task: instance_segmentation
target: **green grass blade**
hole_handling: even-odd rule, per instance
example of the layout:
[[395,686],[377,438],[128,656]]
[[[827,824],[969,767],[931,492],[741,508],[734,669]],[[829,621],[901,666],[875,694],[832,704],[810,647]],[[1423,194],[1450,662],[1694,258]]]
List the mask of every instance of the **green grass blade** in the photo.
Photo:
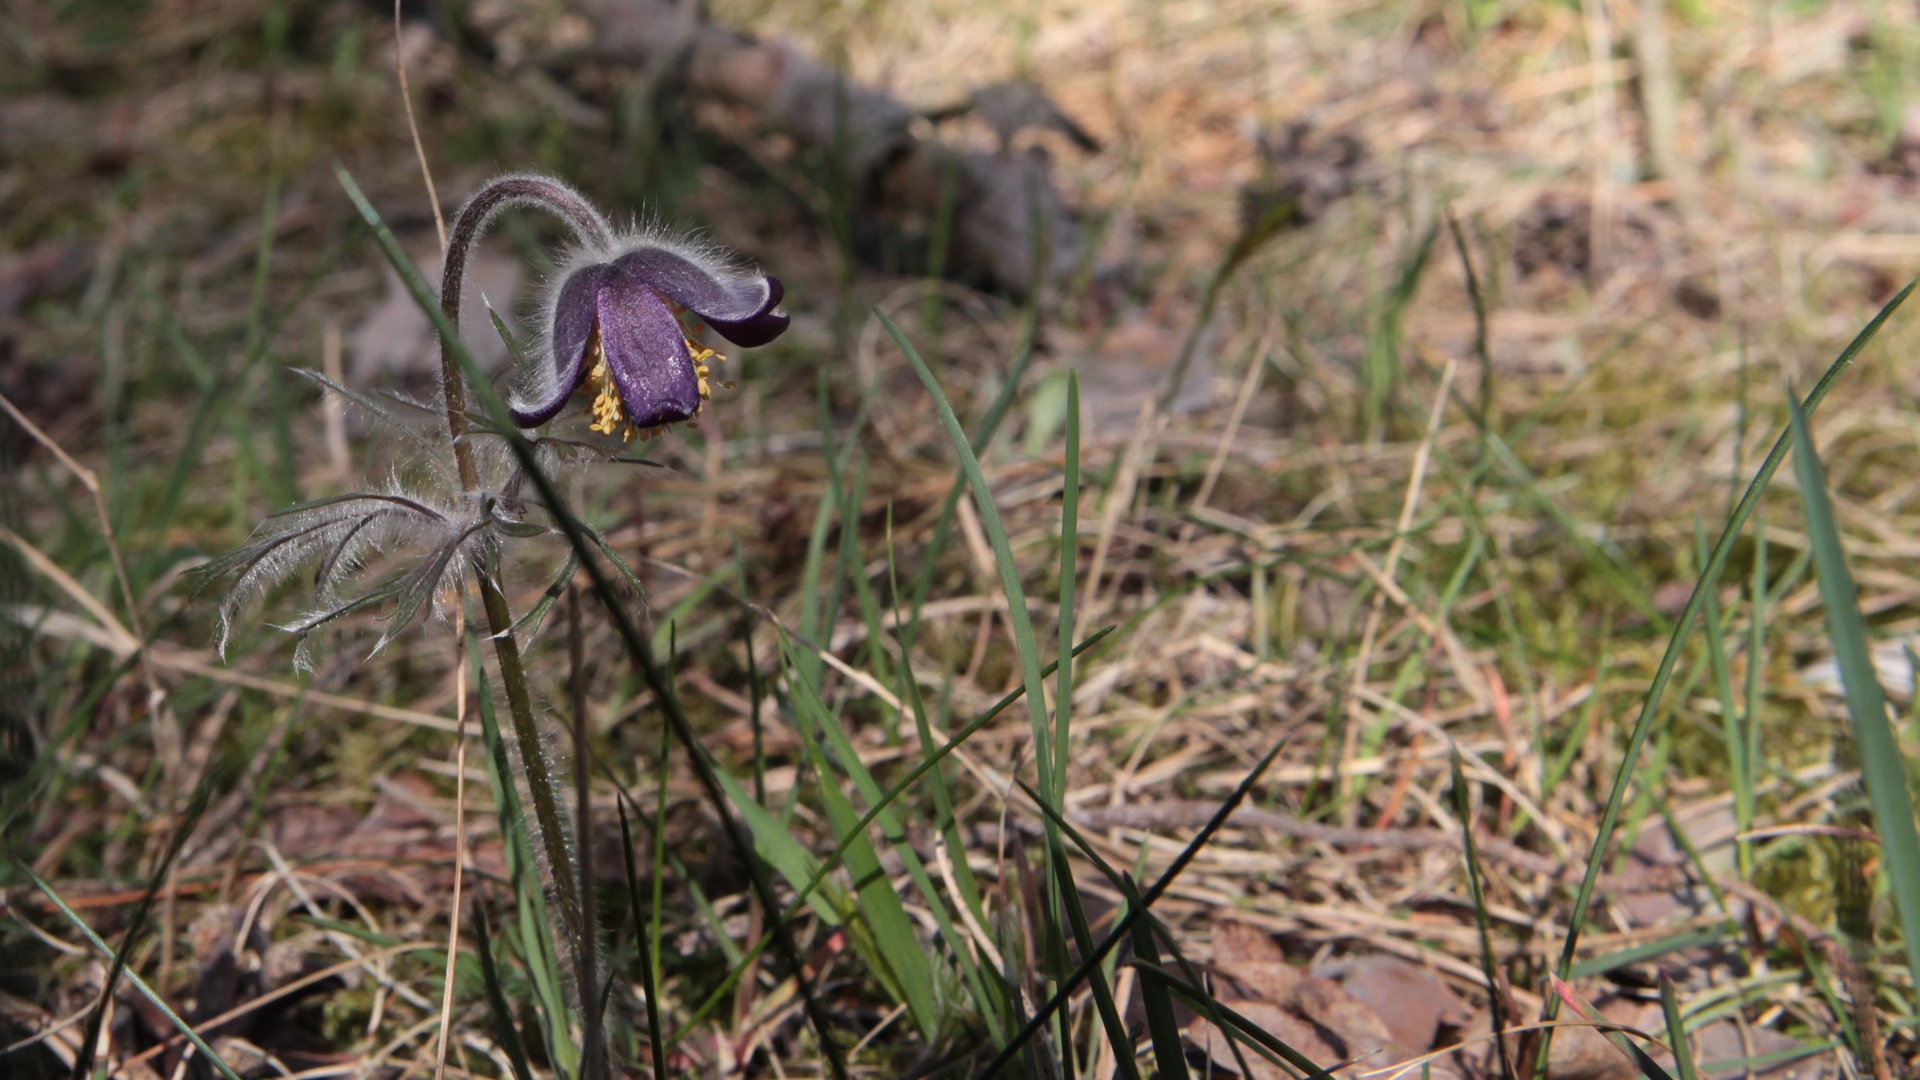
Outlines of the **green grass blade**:
[[[929,1041],[938,1034],[939,1014],[931,996],[932,971],[924,948],[920,944],[899,895],[884,871],[860,817],[845,794],[815,735],[816,729],[827,736],[843,769],[870,802],[878,802],[879,790],[859,762],[855,750],[797,666],[791,664],[791,653],[788,649],[793,696],[798,706],[796,728],[807,756],[813,760],[829,822],[836,835],[852,837],[843,859],[854,882],[857,906],[878,953],[875,967],[889,973],[897,999],[907,1005],[915,1025]],[[898,846],[911,852],[890,809],[875,817],[884,834],[901,838]],[[928,903],[939,902],[929,883],[922,885]]]
[[1013,557],[993,494],[970,442],[937,380],[898,326],[876,308],[875,316],[907,357],[934,402],[936,410],[965,471],[999,571],[1020,664],[1034,740],[1036,764],[1042,781],[1041,790],[1047,801],[1058,809],[1061,793],[1054,787],[1055,755],[1065,749],[1053,746],[1047,720],[1039,657],[1017,562]]
[[[855,605],[867,634],[855,663],[863,661],[876,680],[884,685],[894,683],[891,660],[882,645],[887,639],[882,626],[880,606],[865,567],[859,529],[868,477],[868,461],[863,455],[858,461],[852,485],[843,486],[842,521],[854,523],[852,528],[842,528],[840,565],[849,569],[846,575],[853,586]],[[891,712],[887,721],[888,738],[897,738],[899,717]]]
[[[1571,969],[1581,931],[1625,795],[1640,752],[1651,730],[1686,638],[1702,608],[1706,594],[1716,587],[1737,538],[1795,439],[1791,428],[1782,433],[1757,471],[1716,542],[1700,578],[1676,622],[1634,724],[1596,830],[1594,842],[1569,921],[1568,932],[1556,967],[1563,979]],[[1809,414],[1920,283],[1918,278],[1892,297],[1832,363],[1808,393],[1805,408]],[[1542,1041],[1539,1062],[1543,1069],[1551,1039],[1551,1030]],[[1547,1020],[1558,1016],[1558,1000],[1548,997]]]
[[1254,766],[1191,841],[1181,851],[1157,880],[1141,895],[1139,904],[1128,911],[1071,975],[1060,983],[1054,994],[976,1076],[976,1080],[990,1080],[1024,1048],[1078,987],[1117,945],[1131,933],[1132,927],[1149,913],[1153,904],[1177,881],[1180,875],[1238,808],[1284,747],[1283,742],[1278,744]]
[[1065,793],[1067,784],[1067,749],[1069,745],[1073,681],[1072,646],[1075,621],[1078,547],[1078,504],[1080,496],[1080,397],[1077,369],[1068,371],[1060,540],[1059,587],[1057,607],[1059,660],[1055,698],[1055,790]]
[[[133,971],[128,970],[124,973],[128,982],[154,1005],[182,1035],[228,1080],[240,1080],[239,1076],[223,1061],[191,1026],[168,1006],[162,997],[151,988]],[[16,868],[34,883],[49,899],[104,956],[114,957],[115,953],[43,879],[24,863],[16,861]]]
[[[1075,846],[1081,855],[1089,860],[1123,896],[1131,897],[1137,890],[1131,877],[1109,865],[1086,838],[1070,823],[1039,802],[1036,793],[1022,781],[1016,781],[1044,813],[1054,818],[1054,824]],[[1229,1048],[1234,1055],[1239,1073],[1242,1077],[1253,1075],[1242,1052],[1242,1040],[1232,1036],[1230,1023],[1220,1014],[1215,999],[1207,998],[1197,1003],[1204,1015],[1224,1031],[1229,1031]],[[1201,986],[1204,981],[1200,972],[1182,953],[1176,937],[1169,932],[1149,913],[1144,920],[1171,953],[1192,984]],[[1110,976],[1111,972],[1104,969],[1098,974]],[[1099,985],[1097,975],[1093,985]]]
[[719,915],[704,891],[676,854],[669,853],[669,861],[674,872],[682,882],[694,904],[695,909],[711,934],[730,967],[738,968],[745,964],[745,956],[738,943],[734,941],[726,929],[725,922]]
[[[728,773],[720,771],[717,778],[747,825],[760,855],[796,889],[804,889],[824,878],[824,869],[814,855],[796,840],[772,813],[763,807]],[[844,916],[828,898],[816,888],[808,891],[804,900],[821,919],[831,925],[840,925]]]
[[545,893],[538,884],[532,840],[519,798],[513,766],[499,724],[475,624],[469,619],[467,656],[470,660],[492,790],[499,818],[510,888],[515,898],[516,932],[520,952],[533,987],[551,1060],[571,1066],[572,1048],[557,944],[552,937],[552,921],[547,917]]
[[[1470,897],[1473,905],[1480,947],[1481,966],[1489,988],[1500,985],[1491,927],[1484,894],[1483,875],[1475,841],[1470,793],[1465,780],[1458,745],[1449,743],[1450,765],[1456,815],[1461,824]],[[1503,1080],[1515,1080],[1516,1074],[1505,1033],[1510,1021],[1505,1014],[1502,994],[1492,993],[1489,997],[1492,1028]]]
[[[964,850],[944,770],[933,756],[937,748],[923,695],[909,662],[899,667],[898,692],[911,712],[934,812],[933,830],[945,843],[948,851]],[[990,1034],[997,1042],[1006,1036],[1001,1021],[1006,1004],[1003,988],[983,975],[974,954],[964,946],[965,936],[953,923],[946,903],[928,904],[974,1001],[977,1014],[987,1023]],[[966,858],[951,861],[956,895],[950,898],[956,906],[971,912],[980,926],[987,923],[979,889]],[[897,628],[903,622],[898,604],[900,594],[890,509],[887,536],[887,570]],[[904,658],[911,653],[903,635],[894,638]],[[929,896],[940,896],[939,891],[929,889]],[[888,802],[895,796],[891,793],[881,801]]]
[[490,1010],[495,1039],[507,1054],[514,1071],[514,1080],[534,1080],[521,1035],[503,990],[492,952],[490,935],[484,907],[476,897],[472,905],[472,915],[482,974]]
[[1809,540],[1814,552],[1816,574],[1859,755],[1862,775],[1902,931],[1910,971],[1920,978],[1920,832],[1916,832],[1913,805],[1907,786],[1904,758],[1890,723],[1884,693],[1873,666],[1864,618],[1834,519],[1834,512],[1804,408],[1793,400],[1794,463]]
[[1582,1002],[1568,984],[1555,976],[1548,975],[1554,999],[1566,1002],[1586,1020],[1593,1023],[1604,1036],[1630,1058],[1645,1080],[1673,1080],[1670,1074],[1657,1063],[1627,1033]]
[[[900,795],[1006,709],[1026,694],[1023,686],[1012,691],[958,731],[944,744],[881,796],[857,824],[860,832],[873,823]],[[841,842],[833,853],[825,860],[794,904],[809,896],[827,872],[837,865],[852,837],[843,833]],[[1106,627],[1092,635],[1072,651],[1076,657],[1092,649],[1112,632],[1112,627]],[[1054,669],[1050,663],[1042,675]],[[797,910],[796,906],[790,905],[789,912]]]
[[1592,957],[1573,966],[1574,977],[1581,978],[1599,975],[1685,949],[1704,947],[1717,944],[1732,936],[1733,932],[1726,923],[1684,931],[1614,952]]
[[[1753,804],[1753,775],[1745,753],[1749,740],[1744,730],[1744,719],[1735,702],[1730,664],[1725,641],[1726,630],[1718,600],[1712,589],[1704,596],[1703,611],[1708,658],[1714,689],[1721,708],[1722,728],[1728,767],[1729,781],[1735,806]],[[1697,557],[1704,564],[1707,551],[1704,532],[1696,518],[1695,539]]]
[[[1139,1080],[1139,1072],[1134,1059],[1132,1038],[1118,1010],[1104,971],[1097,969],[1089,975],[1089,986],[1100,1018],[1114,1053],[1121,1080]],[[1064,851],[1056,851],[1052,862],[1063,898],[1063,904],[1077,949],[1084,956],[1094,948],[1092,933]],[[1160,1043],[1156,1033],[1156,1049]]]
[[[1037,307],[1030,305],[1023,326],[1021,338],[1009,367],[1003,384],[984,415],[972,438],[971,445],[976,455],[985,452],[1011,406],[1033,356],[1038,326]],[[967,486],[964,470],[960,470],[948,491],[912,585],[909,606],[911,620],[902,638],[909,646],[917,639],[920,613],[927,597],[938,561],[934,556],[945,549],[958,501]]]
[[[1756,806],[1752,784],[1757,784],[1761,770],[1760,729],[1761,676],[1764,668],[1768,599],[1767,561],[1768,551],[1764,514],[1756,513],[1753,569],[1749,589],[1750,606],[1745,687],[1745,713],[1742,726],[1746,740],[1742,756],[1748,767],[1749,788],[1735,791],[1735,822],[1739,831],[1744,834],[1754,827]],[[1737,863],[1742,880],[1750,881],[1753,873],[1753,842],[1744,839],[1737,846]],[[1914,700],[1920,702],[1919,693]]]
[[[159,504],[143,525],[152,539],[146,555],[133,575],[136,583],[149,580],[174,549],[164,541],[172,525],[193,474],[201,464],[212,436],[225,426],[226,415],[237,390],[254,365],[262,359],[281,326],[329,276],[346,251],[343,245],[331,249],[309,274],[298,294],[287,304],[276,306],[257,342],[245,351],[237,371],[222,371],[220,379],[205,385],[187,429],[185,442],[172,461]],[[169,341],[188,367],[206,368],[166,304],[157,304],[155,308]]]
[[1673,1053],[1680,1080],[1698,1080],[1689,1042],[1672,983],[1663,967],[1659,973],[1660,998],[1670,1046]]
[[646,1009],[654,1076],[658,1078],[664,1075],[666,1056],[664,1044],[665,1033],[659,1010],[659,987],[654,968],[649,929],[639,884],[632,835],[626,809],[627,798],[623,790],[617,806],[622,836],[622,850],[630,908],[634,922],[636,943],[641,971],[642,989],[646,996]]
[[205,811],[212,789],[230,779],[225,768],[211,769],[197,784],[177,820],[164,853],[155,866],[146,888],[132,910],[120,945],[112,954],[112,961],[95,1005],[90,1011],[72,1075],[83,1078],[91,1073],[94,1054],[106,1012],[120,977],[129,973],[126,966],[146,935],[154,902],[186,840]]
[[1215,1000],[1202,989],[1158,966],[1135,960],[1132,965],[1141,977],[1143,986],[1147,983],[1156,983],[1185,998],[1198,1010],[1212,1012],[1225,1022],[1219,1025],[1232,1036],[1245,1036],[1268,1054],[1318,1080],[1334,1080],[1327,1070],[1270,1034],[1257,1023]]
[[736,597],[740,608],[740,639],[744,648],[748,680],[750,713],[749,718],[752,737],[754,794],[755,800],[764,806],[766,802],[766,763],[762,709],[764,694],[753,640],[754,620],[753,604],[748,600],[749,584],[745,561],[737,534],[734,545],[734,561],[738,581]]
[[[802,883],[796,882],[798,894],[781,915],[780,922],[793,918],[802,903],[812,903],[817,891],[824,887],[827,874],[839,865],[854,838],[873,822],[884,809],[973,735],[1025,694],[1023,686],[1012,691],[961,729],[886,793],[857,823],[858,828],[842,836],[836,847]],[[728,975],[668,1042],[672,1045],[694,1024],[710,1014],[741,973],[737,970]],[[1112,633],[1112,627],[1105,627],[1085,640],[1073,651],[1076,657],[1090,650]],[[736,804],[747,795],[729,775],[720,773],[720,782],[733,792]],[[956,860],[956,875],[963,884],[969,880],[962,860]],[[780,835],[787,836],[777,819],[767,812],[766,818]],[[748,960],[754,958],[768,943],[765,939],[747,953]],[[972,899],[977,917],[983,916],[975,895]],[[950,839],[956,850],[961,850],[956,833]],[[742,807],[743,816],[752,821],[752,812]]]
[[[1164,982],[1149,978],[1140,981],[1139,986],[1160,1080],[1186,1080],[1189,1076],[1182,1037],[1173,1009],[1171,992]],[[1134,955],[1142,967],[1149,965],[1158,970],[1160,961],[1150,921],[1144,918],[1135,922],[1131,932]],[[1130,875],[1124,878],[1129,910],[1145,910]]]

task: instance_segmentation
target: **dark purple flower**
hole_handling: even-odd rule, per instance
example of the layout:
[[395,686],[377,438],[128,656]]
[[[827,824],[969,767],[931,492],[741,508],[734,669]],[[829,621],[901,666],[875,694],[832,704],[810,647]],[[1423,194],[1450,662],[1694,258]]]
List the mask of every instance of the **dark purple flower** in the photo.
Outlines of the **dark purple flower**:
[[509,403],[513,419],[523,427],[534,427],[555,417],[571,394],[584,386],[594,392],[592,430],[627,438],[695,417],[709,394],[707,361],[716,354],[689,341],[674,311],[690,311],[734,344],[749,348],[770,342],[787,328],[790,318],[776,309],[784,292],[777,278],[734,270],[719,253],[682,244],[649,239],[622,245],[618,256],[569,268],[547,306],[551,354],[529,374],[529,385]]

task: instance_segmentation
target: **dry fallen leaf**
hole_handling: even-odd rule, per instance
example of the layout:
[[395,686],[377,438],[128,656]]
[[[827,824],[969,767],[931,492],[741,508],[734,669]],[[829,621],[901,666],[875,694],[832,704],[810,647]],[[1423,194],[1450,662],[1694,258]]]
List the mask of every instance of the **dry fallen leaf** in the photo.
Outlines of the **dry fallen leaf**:
[[1463,1028],[1473,1017],[1472,1011],[1431,971],[1407,960],[1386,954],[1369,954],[1341,964],[1341,981],[1347,992],[1368,1007],[1384,1021],[1395,1045],[1412,1056],[1433,1048],[1441,1023]]
[[1411,1056],[1395,1046],[1387,1024],[1380,1015],[1352,995],[1338,983],[1326,978],[1309,977],[1301,980],[1290,1003],[1295,1010],[1318,1027],[1331,1032],[1343,1045],[1337,1047],[1343,1059],[1357,1059],[1363,1068],[1377,1068],[1399,1063]]
[[[1221,1002],[1315,1063],[1330,1066],[1341,1059],[1341,1055],[1307,1022],[1273,1004],[1258,1001],[1229,1000]],[[1186,1035],[1189,1042],[1206,1053],[1219,1068],[1237,1072],[1239,1066],[1226,1034],[1205,1018],[1196,1018],[1188,1027]],[[1292,1074],[1244,1047],[1241,1052],[1250,1071],[1245,1080],[1296,1080]]]
[[1278,944],[1263,930],[1233,921],[1222,921],[1213,927],[1214,971],[1235,984],[1245,998],[1283,1004],[1290,999],[1304,973],[1288,963]]

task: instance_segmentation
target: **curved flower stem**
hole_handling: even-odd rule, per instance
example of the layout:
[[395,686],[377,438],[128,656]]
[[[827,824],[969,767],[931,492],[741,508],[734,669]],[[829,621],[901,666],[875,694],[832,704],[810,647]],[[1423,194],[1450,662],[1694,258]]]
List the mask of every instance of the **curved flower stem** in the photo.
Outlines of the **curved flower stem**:
[[[498,549],[494,549],[476,575],[548,864],[548,872],[583,979],[579,989],[583,1010],[592,1008],[597,998],[591,955],[594,947],[583,902],[591,896],[591,882],[577,880],[578,863],[569,858],[552,772],[532,706],[508,600],[498,581]],[[569,225],[582,243],[602,246],[611,243],[611,228],[587,200],[565,184],[540,176],[508,175],[486,183],[460,210],[449,237],[444,258],[440,301],[449,329],[458,330],[465,272],[475,245],[499,213],[517,205],[552,211]],[[450,340],[441,342],[443,389],[448,427],[463,491],[473,496],[479,488],[478,468],[468,441],[467,388]],[[596,1060],[591,1047],[585,1060]]]
[[[564,220],[582,244],[603,247],[612,244],[612,228],[585,198],[568,186],[548,177],[517,174],[496,178],[477,191],[460,210],[447,243],[441,285],[441,305],[452,327],[459,328],[462,288],[473,248],[499,213],[518,205],[547,210]],[[463,489],[473,491],[479,480],[471,448],[463,439],[468,428],[465,384],[448,344],[443,341],[441,350],[443,387],[449,428]]]

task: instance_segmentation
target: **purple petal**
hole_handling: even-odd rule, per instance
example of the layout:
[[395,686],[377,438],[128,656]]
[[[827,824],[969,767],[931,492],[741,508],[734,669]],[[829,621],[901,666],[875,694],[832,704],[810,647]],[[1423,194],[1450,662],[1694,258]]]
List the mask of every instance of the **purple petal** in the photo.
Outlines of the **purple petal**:
[[557,414],[583,379],[586,354],[596,315],[596,301],[609,277],[619,272],[611,265],[597,263],[576,271],[563,285],[555,305],[551,344],[551,359],[554,366],[549,378],[537,379],[535,385],[528,387],[531,398],[516,397],[509,404],[509,413],[520,427],[529,428],[545,423]]
[[690,419],[700,407],[699,379],[687,349],[682,326],[658,294],[644,282],[617,265],[601,287],[597,299],[601,339],[609,368],[629,423],[642,428]]
[[729,341],[745,348],[770,342],[787,328],[789,316],[773,311],[783,297],[783,285],[772,276],[745,274],[707,266],[664,248],[643,247],[620,257],[615,263],[666,298],[698,315]]

